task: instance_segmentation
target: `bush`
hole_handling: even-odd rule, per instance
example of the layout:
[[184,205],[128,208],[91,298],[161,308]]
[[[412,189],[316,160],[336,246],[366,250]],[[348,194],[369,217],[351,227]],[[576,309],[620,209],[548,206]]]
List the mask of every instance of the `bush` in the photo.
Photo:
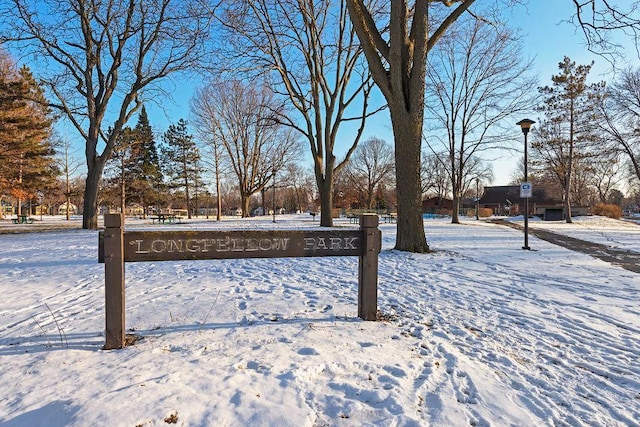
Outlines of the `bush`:
[[595,205],[592,212],[593,214],[615,219],[620,219],[622,215],[622,209],[620,206],[612,204],[606,204],[600,203]]
[[[479,217],[481,218],[485,218],[489,217],[493,215],[493,210],[490,208],[480,208],[479,213]],[[476,213],[475,214],[475,209],[468,209],[466,215],[469,217],[475,217]]]

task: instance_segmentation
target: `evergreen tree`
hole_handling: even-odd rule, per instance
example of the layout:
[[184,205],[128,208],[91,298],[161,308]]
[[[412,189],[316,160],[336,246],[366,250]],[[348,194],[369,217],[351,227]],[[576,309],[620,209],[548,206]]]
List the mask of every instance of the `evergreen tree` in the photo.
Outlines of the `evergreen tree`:
[[[111,156],[105,166],[106,172],[106,188],[107,198],[113,202],[119,199],[120,210],[124,215],[126,212],[126,206],[132,197],[131,190],[133,186],[134,178],[129,172],[135,162],[135,158],[133,154],[136,149],[136,139],[134,130],[129,127],[124,127],[117,138]],[[110,135],[113,132],[111,128],[106,132]],[[116,198],[115,194],[119,195]]]
[[145,209],[145,216],[147,212],[147,207],[157,200],[163,179],[157,147],[145,107],[143,106],[139,115],[137,124],[133,130],[133,136],[135,140],[135,144],[131,153],[132,157],[128,174],[131,178],[131,188],[132,196],[136,198]]
[[604,82],[593,84],[587,84],[587,78],[592,65],[578,65],[566,57],[559,64],[560,74],[552,76],[553,85],[540,88],[540,92],[544,97],[544,103],[538,108],[545,116],[532,144],[534,155],[544,167],[550,169],[556,177],[563,190],[564,211],[567,223],[571,223],[571,209],[572,189],[577,162],[583,163],[590,156],[596,155],[595,146],[598,140],[595,124],[596,108],[604,90]]
[[43,193],[53,184],[53,177],[58,174],[54,157],[55,152],[49,138],[50,137],[52,121],[42,89],[37,83],[26,66],[17,71],[6,54],[1,54],[0,60],[0,195],[8,193],[17,200],[18,213],[21,213],[21,205],[23,200],[34,198],[38,192]]
[[135,202],[144,208],[144,215],[146,215],[148,206],[157,201],[162,179],[157,148],[145,108],[143,106],[135,128],[124,127],[120,135],[116,140],[113,153],[106,167],[107,182],[112,192],[117,186],[122,212],[128,204]]
[[164,145],[162,149],[165,170],[170,181],[169,184],[172,188],[179,188],[184,191],[184,195],[188,218],[191,218],[192,210],[192,204],[191,195],[194,188],[200,180],[199,174],[201,170],[198,166],[200,161],[200,154],[192,135],[188,133],[186,120],[180,119],[176,125],[170,125],[168,129],[163,136]]

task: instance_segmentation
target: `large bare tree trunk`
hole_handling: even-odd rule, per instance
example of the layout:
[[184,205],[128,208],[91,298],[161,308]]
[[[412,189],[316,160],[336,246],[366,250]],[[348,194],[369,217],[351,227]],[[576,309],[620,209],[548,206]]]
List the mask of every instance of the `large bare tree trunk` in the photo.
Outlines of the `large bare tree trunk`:
[[243,192],[241,192],[241,204],[242,218],[246,218],[250,216],[250,195],[247,194]]
[[451,223],[454,224],[458,224],[460,223],[459,216],[460,205],[461,199],[459,195],[455,195],[453,196],[452,205],[452,219]]
[[321,216],[320,225],[326,227],[333,227],[333,218],[332,214],[333,206],[333,199],[332,195],[333,187],[333,175],[332,171],[328,170],[325,177],[322,182],[318,183],[318,187],[321,192],[320,198],[321,202]]
[[420,175],[420,156],[422,136],[422,117],[421,110],[410,114],[402,110],[394,120],[394,108],[391,108],[393,130],[396,143],[395,157],[396,163],[397,212],[397,226],[396,249],[412,252],[422,253],[429,251],[424,230],[422,212],[422,195]]
[[333,191],[335,167],[335,156],[331,153],[327,153],[326,158],[324,158],[320,155],[316,155],[314,163],[314,168],[316,183],[319,192],[320,202],[320,210],[321,216],[320,221],[320,225],[324,227],[333,227],[333,221],[332,213],[333,205]]

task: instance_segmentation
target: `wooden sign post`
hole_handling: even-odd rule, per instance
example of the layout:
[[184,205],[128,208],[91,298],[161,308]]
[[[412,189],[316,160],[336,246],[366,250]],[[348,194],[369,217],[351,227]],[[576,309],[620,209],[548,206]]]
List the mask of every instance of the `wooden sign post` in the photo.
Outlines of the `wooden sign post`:
[[105,225],[104,237],[105,289],[105,321],[106,325],[104,349],[123,348],[125,340],[125,285],[123,232],[124,218],[120,213],[116,215],[105,215],[104,221]]
[[260,230],[242,231],[238,230],[216,231],[124,231],[124,222],[122,214],[105,214],[105,231],[100,233],[99,248],[99,262],[105,262],[105,305],[106,329],[104,350],[117,349],[125,347],[125,262],[251,258],[340,256],[359,256],[358,283],[358,316],[364,320],[371,321],[377,319],[377,297],[378,257],[381,247],[381,234],[378,228],[378,215],[364,215],[360,217],[360,230]]

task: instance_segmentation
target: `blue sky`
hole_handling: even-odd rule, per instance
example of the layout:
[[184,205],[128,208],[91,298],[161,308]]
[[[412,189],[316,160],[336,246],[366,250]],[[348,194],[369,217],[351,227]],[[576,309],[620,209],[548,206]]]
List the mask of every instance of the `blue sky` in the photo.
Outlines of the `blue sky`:
[[[589,52],[585,46],[583,34],[567,21],[572,14],[574,6],[570,0],[531,0],[528,5],[518,5],[505,13],[506,17],[524,35],[525,50],[533,60],[533,74],[537,75],[540,85],[551,84],[551,76],[558,73],[558,64],[566,55],[579,64],[586,64],[595,61],[591,74],[591,81],[610,80],[611,66],[605,59]],[[151,121],[158,133],[162,132],[168,125],[168,120],[175,122],[181,117],[188,118],[189,101],[193,89],[187,84],[174,93],[175,99],[174,105],[163,104],[170,117],[156,106],[147,106]],[[494,162],[494,185],[504,185],[508,184],[519,160],[518,156],[514,156],[512,151],[504,154],[500,153],[502,157]],[[363,139],[373,136],[382,138],[391,143],[393,139],[388,113],[384,111],[376,118],[368,122]],[[520,138],[521,132],[515,123],[525,117],[514,117],[514,138]],[[335,149],[339,157],[347,150],[347,143]],[[531,112],[528,117],[536,120],[536,112]]]

